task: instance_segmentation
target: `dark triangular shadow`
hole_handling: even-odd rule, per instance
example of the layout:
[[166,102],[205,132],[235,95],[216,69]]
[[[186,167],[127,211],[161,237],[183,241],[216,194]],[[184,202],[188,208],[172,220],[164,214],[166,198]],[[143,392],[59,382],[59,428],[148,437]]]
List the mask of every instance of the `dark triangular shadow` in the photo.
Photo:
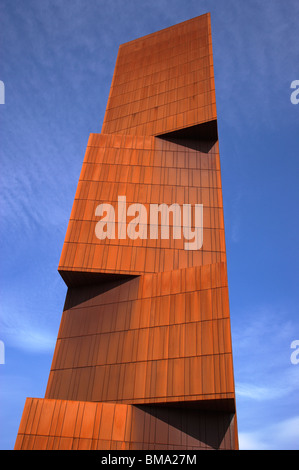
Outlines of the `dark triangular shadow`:
[[[192,439],[192,446],[207,447],[214,449],[223,448],[223,442],[228,430],[233,424],[234,413],[233,408],[233,402],[225,405],[222,399],[220,405],[217,404],[218,400],[211,400],[213,404],[197,401],[190,405],[182,403],[169,404],[169,403],[150,405],[134,405],[135,407],[152,416],[155,420],[163,422]],[[169,445],[175,445],[179,442],[169,442]],[[178,435],[172,433],[175,436],[178,440]]]
[[[139,276],[133,275],[107,274],[103,273],[79,273],[72,272],[72,280],[69,284],[64,306],[64,311],[75,307],[84,302],[87,302],[102,294],[106,293],[120,286],[125,283],[131,282]],[[111,293],[111,297],[113,298],[113,293]],[[77,277],[73,275],[77,273]]]
[[156,137],[167,141],[199,151],[203,153],[208,153],[216,143],[218,139],[217,120],[212,120],[207,122],[186,128],[180,129],[169,133],[158,135]]
[[61,270],[59,269],[58,271],[65,283],[69,287],[83,286],[85,285],[98,284],[104,282],[108,282],[122,280],[127,280],[131,279],[137,275],[129,275],[117,273],[112,273],[81,271],[75,271]]

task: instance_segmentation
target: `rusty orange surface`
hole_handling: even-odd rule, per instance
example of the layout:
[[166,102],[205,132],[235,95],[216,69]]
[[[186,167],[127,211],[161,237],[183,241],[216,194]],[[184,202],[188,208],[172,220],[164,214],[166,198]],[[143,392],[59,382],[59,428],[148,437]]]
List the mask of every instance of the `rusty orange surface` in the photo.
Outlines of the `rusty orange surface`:
[[[93,134],[89,139],[59,265],[59,270],[65,280],[71,279],[71,272],[95,272],[135,274],[164,271],[226,261],[221,180],[218,143],[214,143],[208,152],[201,151],[153,137],[146,139],[142,137],[101,135]],[[180,239],[175,239],[170,231],[169,239],[152,239],[149,232],[150,208],[154,204],[170,206],[176,204],[181,208],[188,203],[193,209],[195,204],[203,204],[203,249],[186,251],[184,248],[186,240],[182,231]],[[144,232],[140,229],[140,236],[134,240],[128,237],[121,239],[118,235],[118,198],[125,196],[127,209],[134,203],[142,204],[146,211],[147,226]],[[107,203],[111,204],[115,211],[115,238],[98,239],[96,235],[96,226],[100,218],[96,213],[97,206]],[[127,216],[125,230],[133,217]],[[172,218],[168,223],[172,230]]]
[[[58,268],[68,288],[47,386],[44,398],[27,398],[14,449],[238,449],[238,442],[223,208],[212,47],[210,13],[120,45],[101,133],[90,133]],[[195,229],[195,219],[162,219],[156,220],[156,236],[152,236],[149,214],[153,205],[197,207],[201,215],[202,241],[195,249],[186,249],[187,230]],[[138,221],[138,236],[129,236],[129,228],[134,222],[136,203],[144,217]],[[108,221],[104,235],[102,218],[105,213]],[[169,227],[168,237],[162,237]]]
[[217,413],[204,409],[193,410],[187,407],[168,407],[164,408],[146,405],[138,407],[132,405],[108,403],[96,403],[77,401],[27,398],[15,446],[15,450],[161,450],[165,449],[176,450],[192,449],[193,450],[230,449],[236,447],[236,428],[235,421],[230,412],[222,411]]
[[216,119],[216,106],[213,61],[210,15],[206,14],[127,43],[120,46],[117,58],[108,102],[101,132],[105,134],[109,133],[139,135],[143,136],[158,135],[184,128]]
[[75,400],[100,401],[118,401],[128,403],[149,403],[222,399],[234,399],[234,389],[227,278],[224,263],[141,276],[121,282],[110,281],[103,285],[70,288],[66,302],[50,374],[46,397]]

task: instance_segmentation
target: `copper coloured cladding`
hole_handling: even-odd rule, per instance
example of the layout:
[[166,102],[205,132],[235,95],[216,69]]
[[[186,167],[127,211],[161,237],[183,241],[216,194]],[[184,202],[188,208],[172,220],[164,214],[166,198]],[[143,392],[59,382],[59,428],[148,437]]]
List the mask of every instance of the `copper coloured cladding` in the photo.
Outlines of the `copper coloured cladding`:
[[[89,138],[58,269],[68,288],[48,382],[44,399],[27,398],[15,447],[21,449],[238,449],[238,444],[223,210],[211,33],[210,15],[206,14],[130,42],[120,46],[101,133],[92,133]],[[169,237],[150,236],[148,219],[139,219],[141,236],[127,236],[130,212],[123,218],[119,217],[119,201],[126,201],[127,207],[139,207],[149,215],[152,205],[202,206],[202,247],[187,251],[183,237],[178,236],[186,222],[172,223]],[[103,207],[114,208],[106,220]],[[103,219],[110,236],[101,232],[103,225]],[[160,231],[167,223],[161,219]],[[189,229],[195,228],[191,219]]]

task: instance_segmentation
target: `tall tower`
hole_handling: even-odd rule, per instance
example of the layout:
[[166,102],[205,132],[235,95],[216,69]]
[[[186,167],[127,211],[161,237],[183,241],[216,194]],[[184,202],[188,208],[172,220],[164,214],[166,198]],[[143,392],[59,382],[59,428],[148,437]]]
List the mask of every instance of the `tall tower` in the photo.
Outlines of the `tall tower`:
[[46,392],[44,398],[27,398],[15,445],[18,449],[238,449],[223,210],[211,34],[210,15],[206,14],[120,46],[101,133],[90,134],[58,269],[68,288]]

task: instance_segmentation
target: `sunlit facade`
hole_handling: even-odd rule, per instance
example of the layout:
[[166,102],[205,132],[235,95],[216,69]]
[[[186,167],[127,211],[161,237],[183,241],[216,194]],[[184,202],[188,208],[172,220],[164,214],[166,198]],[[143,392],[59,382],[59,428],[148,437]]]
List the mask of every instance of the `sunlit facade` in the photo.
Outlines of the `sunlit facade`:
[[112,449],[116,450],[159,449],[237,449],[238,445],[225,241],[210,15],[206,14],[130,42],[120,46],[101,133],[90,134],[58,269],[68,288],[47,387],[44,398],[27,398],[16,442],[15,449]]

